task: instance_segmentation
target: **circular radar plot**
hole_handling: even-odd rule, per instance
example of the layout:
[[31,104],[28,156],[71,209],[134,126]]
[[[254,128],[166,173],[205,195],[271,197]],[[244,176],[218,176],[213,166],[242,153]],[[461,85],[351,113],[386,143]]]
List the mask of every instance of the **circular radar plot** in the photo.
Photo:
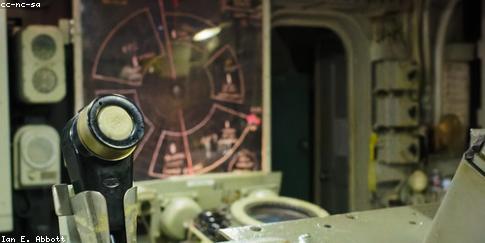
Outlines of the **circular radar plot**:
[[146,124],[146,134],[135,153],[135,174],[143,174],[153,177],[163,178],[176,175],[205,173],[215,171],[254,170],[261,167],[255,153],[242,148],[247,136],[259,129],[261,124],[259,113],[251,113],[249,109],[240,109],[245,103],[245,83],[244,74],[233,47],[228,44],[220,44],[213,48],[209,43],[193,41],[193,36],[201,30],[217,27],[210,21],[192,14],[180,12],[166,12],[161,4],[160,20],[156,20],[147,8],[133,12],[111,29],[97,51],[92,70],[91,77],[98,83],[95,95],[116,93],[124,95],[133,100],[143,111]]

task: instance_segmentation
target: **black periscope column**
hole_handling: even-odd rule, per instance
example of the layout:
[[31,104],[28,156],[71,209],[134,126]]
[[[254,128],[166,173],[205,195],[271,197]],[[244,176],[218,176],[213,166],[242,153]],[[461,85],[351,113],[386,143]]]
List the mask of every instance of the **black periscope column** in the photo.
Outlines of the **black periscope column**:
[[142,114],[137,106],[122,95],[110,95],[97,98],[84,108],[73,118],[69,121],[64,129],[62,137],[62,151],[66,165],[75,193],[89,190],[99,192],[105,197],[107,204],[110,232],[112,239],[117,243],[126,243],[126,236],[123,199],[125,193],[133,184],[133,152],[144,135],[144,124]]

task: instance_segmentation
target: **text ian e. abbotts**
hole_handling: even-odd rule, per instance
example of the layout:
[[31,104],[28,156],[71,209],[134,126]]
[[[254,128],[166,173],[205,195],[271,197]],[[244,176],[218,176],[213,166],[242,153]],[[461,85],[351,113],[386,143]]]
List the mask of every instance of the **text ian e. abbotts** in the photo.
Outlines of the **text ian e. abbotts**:
[[49,237],[47,236],[36,236],[32,239],[26,236],[13,237],[1,236],[0,238],[0,242],[3,243],[10,243],[14,242],[27,243],[33,242],[38,243],[49,243],[66,242],[64,236]]

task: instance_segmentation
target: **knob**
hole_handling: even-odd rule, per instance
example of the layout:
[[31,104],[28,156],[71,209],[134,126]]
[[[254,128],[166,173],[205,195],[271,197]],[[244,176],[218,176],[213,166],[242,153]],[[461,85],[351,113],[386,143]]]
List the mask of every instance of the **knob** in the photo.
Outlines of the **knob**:
[[75,193],[86,191],[99,191],[106,199],[111,237],[117,242],[126,242],[126,236],[123,199],[127,190],[133,186],[133,153],[144,134],[144,127],[143,116],[139,108],[132,102],[122,95],[109,95],[96,98],[67,123],[62,134],[62,151],[69,176]]

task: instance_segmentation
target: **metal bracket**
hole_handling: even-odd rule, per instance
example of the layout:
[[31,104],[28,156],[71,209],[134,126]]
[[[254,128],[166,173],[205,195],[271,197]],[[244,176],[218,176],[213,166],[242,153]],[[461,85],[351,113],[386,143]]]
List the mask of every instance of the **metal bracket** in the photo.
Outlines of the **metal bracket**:
[[61,31],[63,35],[64,43],[65,45],[73,43],[72,35],[74,34],[74,27],[75,29],[74,20],[72,19],[60,19],[58,22],[58,27]]
[[[485,154],[483,154],[482,149],[485,143],[485,134],[482,134],[483,132],[479,134],[474,133],[479,129],[473,129],[471,133],[472,138],[471,139],[471,144],[469,148],[464,154],[464,156],[465,160],[481,174],[485,177]],[[478,161],[474,160],[476,154],[479,157],[480,161]]]
[[[105,198],[101,193],[94,191],[85,191],[74,195],[71,185],[62,184],[52,186],[55,211],[59,219],[59,227],[60,235],[64,238],[65,242],[78,243],[109,243],[110,239],[108,219],[108,212]],[[124,194],[125,221],[127,236],[127,242],[136,243],[136,222],[138,210],[137,201],[137,187],[132,187]]]

